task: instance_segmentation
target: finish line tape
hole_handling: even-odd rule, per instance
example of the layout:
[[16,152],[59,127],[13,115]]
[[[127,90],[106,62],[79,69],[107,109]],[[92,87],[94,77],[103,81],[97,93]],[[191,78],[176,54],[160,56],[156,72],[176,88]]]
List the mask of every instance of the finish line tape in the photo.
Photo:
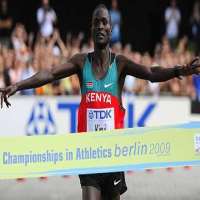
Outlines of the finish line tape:
[[72,134],[44,136],[0,137],[0,179],[7,179],[23,177],[38,177],[58,175],[71,175],[120,171],[149,169],[166,167],[189,166],[200,165],[200,127],[191,128],[191,127],[178,126],[174,127],[141,128],[123,129],[111,131],[82,134]]

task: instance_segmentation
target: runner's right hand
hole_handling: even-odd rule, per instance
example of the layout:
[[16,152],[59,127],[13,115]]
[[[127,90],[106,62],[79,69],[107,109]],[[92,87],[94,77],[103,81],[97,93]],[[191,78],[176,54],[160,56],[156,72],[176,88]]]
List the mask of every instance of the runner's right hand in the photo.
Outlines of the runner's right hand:
[[0,88],[1,98],[1,108],[3,108],[3,103],[5,103],[7,107],[11,106],[11,105],[8,100],[8,98],[12,95],[14,95],[17,91],[17,85],[11,85],[9,86],[4,88]]

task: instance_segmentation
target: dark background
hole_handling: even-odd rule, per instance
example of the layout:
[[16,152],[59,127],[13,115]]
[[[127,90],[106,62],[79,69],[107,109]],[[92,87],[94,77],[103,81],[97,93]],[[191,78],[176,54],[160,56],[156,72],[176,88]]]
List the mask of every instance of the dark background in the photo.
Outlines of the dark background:
[[[122,39],[123,44],[128,43],[132,43],[133,49],[141,52],[148,51],[152,52],[156,43],[160,40],[165,31],[164,16],[164,10],[169,4],[169,0],[119,0],[119,7],[121,11],[122,17]],[[89,0],[79,1],[75,0],[71,1],[67,0],[50,0],[50,4],[55,10],[58,17],[58,26],[62,36],[64,38],[67,32],[72,32],[75,34],[80,31],[84,31],[87,39],[88,38],[90,31],[91,16],[94,8],[100,3],[103,3],[110,8],[110,0],[105,1]],[[38,27],[36,21],[36,11],[40,4],[40,0],[10,0],[8,1],[11,14],[16,22],[20,22],[24,23],[28,31],[28,32],[32,31],[36,32]],[[180,27],[180,37],[188,33],[189,21],[193,6],[194,0],[180,0],[176,2],[181,11],[182,17],[182,21]]]

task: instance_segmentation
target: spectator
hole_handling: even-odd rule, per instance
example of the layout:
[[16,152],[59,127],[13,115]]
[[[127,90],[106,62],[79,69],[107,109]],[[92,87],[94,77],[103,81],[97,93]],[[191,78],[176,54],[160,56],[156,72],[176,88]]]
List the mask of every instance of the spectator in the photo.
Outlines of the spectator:
[[88,44],[83,44],[81,51],[83,53],[85,53],[92,52],[94,48],[94,43],[92,39],[90,37],[87,43]]
[[118,4],[117,0],[112,0],[111,5],[110,14],[111,18],[112,30],[111,41],[111,45],[112,45],[116,43],[121,41],[121,32],[120,28],[121,24],[121,14],[118,8]]
[[[22,80],[26,79],[30,77],[35,73],[33,68],[32,65],[31,59],[30,58],[28,62],[25,62],[25,65],[22,71],[21,76],[21,80]],[[28,89],[26,90],[22,90],[21,93],[23,95],[34,95],[35,93],[35,89]]]
[[3,57],[1,55],[0,58],[0,87],[5,87],[6,86],[5,82],[4,71],[3,65],[4,65],[3,61]]
[[[49,67],[56,66],[65,61],[65,59],[69,59],[73,54],[81,52],[90,52],[93,48],[93,44],[90,39],[87,44],[81,45],[84,38],[84,34],[80,32],[77,36],[70,34],[67,35],[67,43],[65,44],[61,39],[59,31],[55,29],[51,37],[45,38],[40,33],[34,42],[33,37],[35,36],[31,33],[28,38],[28,35],[23,24],[17,23],[13,31],[12,36],[13,49],[0,45],[0,58],[1,72],[0,79],[1,85],[9,85],[23,79],[40,70]],[[137,63],[150,66],[153,65],[161,65],[165,67],[173,66],[177,63],[182,64],[189,63],[194,55],[192,52],[188,51],[188,40],[186,36],[180,39],[178,43],[177,48],[172,51],[167,37],[163,37],[162,43],[156,46],[154,56],[151,57],[148,53],[142,54],[138,52],[133,52],[130,44],[128,44],[123,47],[120,42],[116,43],[112,46],[113,51],[117,54],[119,53],[124,55]],[[128,77],[125,81],[123,92],[126,94],[135,94],[152,95],[157,96],[158,94],[163,95],[169,94],[173,95],[194,97],[194,85],[198,95],[199,87],[195,75],[193,78],[189,77],[185,78],[181,81],[176,79],[163,83],[157,84],[152,84],[144,80],[140,80],[133,77]],[[72,76],[37,89],[30,91],[24,91],[20,94],[30,95],[28,94],[49,95],[60,95],[67,94],[74,95],[79,94],[80,86],[76,76]]]
[[13,20],[9,12],[8,7],[7,0],[1,0],[0,3],[0,40],[2,44],[8,46],[10,43],[10,36],[13,23]]
[[196,1],[194,5],[192,15],[190,21],[190,32],[192,45],[196,54],[198,54],[200,50],[200,5],[199,1]]
[[166,30],[166,36],[168,39],[173,50],[176,46],[176,44],[179,32],[179,26],[181,19],[181,15],[180,11],[176,5],[176,0],[171,0],[171,5],[165,10],[165,14]]
[[119,42],[112,45],[112,51],[116,54],[121,54],[122,52],[122,44]]
[[15,27],[12,34],[12,44],[14,48],[17,59],[27,61],[29,58],[29,52],[26,42],[27,44],[27,33],[23,24],[19,23],[15,25]]
[[5,85],[7,86],[11,84],[10,71],[10,70],[12,67],[14,63],[14,51],[11,49],[7,50],[9,51],[4,55],[4,75]]
[[41,35],[45,38],[49,38],[53,33],[54,29],[54,26],[56,22],[57,18],[56,14],[54,10],[49,4],[49,0],[42,0],[42,5],[37,11],[37,20],[39,27]]
[[[84,36],[82,32],[80,32],[77,37],[72,37],[71,46],[71,50],[70,57],[71,57],[79,52],[80,52],[81,41],[83,40],[83,36]],[[72,94],[75,95],[81,94],[80,93],[80,87],[79,80],[77,76],[78,75],[73,75],[69,77],[71,82],[72,90]]]

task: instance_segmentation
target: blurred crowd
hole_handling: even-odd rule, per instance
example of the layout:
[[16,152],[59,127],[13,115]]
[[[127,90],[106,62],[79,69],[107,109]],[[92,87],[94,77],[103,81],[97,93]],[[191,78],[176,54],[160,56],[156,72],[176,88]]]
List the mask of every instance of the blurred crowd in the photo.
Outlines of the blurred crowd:
[[[31,76],[40,70],[58,66],[68,60],[75,54],[80,52],[85,53],[89,52],[93,50],[93,43],[91,38],[85,43],[84,33],[80,32],[78,35],[67,34],[64,40],[61,37],[59,31],[54,25],[57,20],[56,13],[50,5],[48,0],[42,0],[42,5],[37,11],[37,20],[39,29],[37,34],[28,33],[25,26],[21,23],[13,24],[12,19],[6,11],[6,0],[2,0],[0,14],[0,87],[4,87],[27,78]],[[200,39],[197,36],[189,39],[187,35],[177,40],[178,29],[175,34],[170,31],[163,36],[162,41],[155,47],[154,55],[150,55],[148,52],[144,53],[137,52],[132,48],[131,44],[122,45],[120,41],[120,19],[121,15],[117,9],[117,1],[113,0],[112,4],[111,15],[115,20],[114,25],[115,29],[111,49],[117,54],[123,54],[135,62],[149,67],[153,66],[172,67],[178,64],[182,65],[189,62],[199,53],[196,41]],[[200,98],[200,80],[199,76],[195,75],[194,76],[184,77],[180,80],[176,78],[166,82],[160,83],[152,83],[145,80],[141,80],[130,76],[127,77],[124,86],[124,94],[147,95],[152,95],[157,96],[162,95],[187,96],[195,99]],[[20,95],[76,95],[80,94],[80,87],[77,75],[72,76],[52,83],[39,88],[21,91]],[[191,19],[193,24],[193,34],[198,35],[197,31],[200,26],[200,13],[196,11],[199,4],[194,6],[194,14]],[[178,24],[181,19],[180,13],[167,10],[166,20],[171,20],[173,16],[170,16],[170,12],[174,15],[175,19],[172,23]],[[119,26],[116,27],[117,22]]]

